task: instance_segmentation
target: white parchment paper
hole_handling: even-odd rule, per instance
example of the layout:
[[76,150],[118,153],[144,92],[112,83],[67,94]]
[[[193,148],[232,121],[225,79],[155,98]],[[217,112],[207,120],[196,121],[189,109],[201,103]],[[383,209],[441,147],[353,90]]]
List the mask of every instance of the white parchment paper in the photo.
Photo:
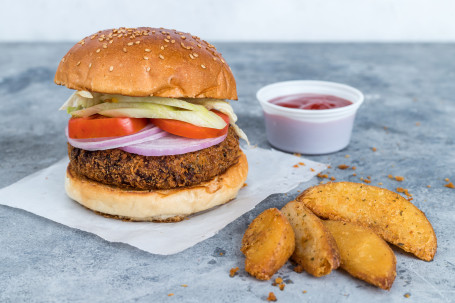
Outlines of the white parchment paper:
[[[207,212],[194,215],[188,220],[176,223],[125,222],[100,216],[86,209],[67,197],[64,188],[64,178],[68,162],[67,158],[61,160],[50,167],[37,172],[11,185],[0,190],[0,204],[22,209],[51,220],[74,228],[93,233],[109,241],[126,243],[148,252],[156,254],[166,255],[178,253],[214,235],[228,224],[253,208],[271,194],[278,193],[285,193],[296,187],[299,183],[308,181],[316,174],[327,168],[326,165],[277,151],[258,148],[248,148],[243,150],[247,156],[249,164],[249,172],[246,186],[239,192],[237,199]],[[297,165],[300,161],[306,165]]]

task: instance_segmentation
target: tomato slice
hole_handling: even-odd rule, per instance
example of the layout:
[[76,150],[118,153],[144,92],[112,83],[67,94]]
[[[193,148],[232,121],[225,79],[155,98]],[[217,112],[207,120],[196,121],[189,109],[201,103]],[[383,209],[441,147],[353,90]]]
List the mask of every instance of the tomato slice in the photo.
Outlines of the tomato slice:
[[170,133],[178,136],[197,139],[212,138],[218,137],[223,135],[227,133],[229,125],[229,117],[225,114],[214,110],[212,111],[222,118],[227,124],[225,128],[221,129],[217,129],[197,126],[189,123],[177,120],[165,119],[150,119],[154,124],[163,130]]
[[149,122],[147,118],[129,118],[125,117],[119,118],[112,118],[96,114],[85,118],[70,118],[68,125],[68,129],[69,137],[75,139],[101,138],[102,137],[115,137],[129,135],[137,132],[144,128]]

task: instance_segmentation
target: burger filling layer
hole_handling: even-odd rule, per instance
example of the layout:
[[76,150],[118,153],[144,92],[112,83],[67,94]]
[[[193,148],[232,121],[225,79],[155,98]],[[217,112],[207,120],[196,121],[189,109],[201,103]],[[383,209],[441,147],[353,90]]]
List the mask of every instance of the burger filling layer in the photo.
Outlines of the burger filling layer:
[[76,173],[98,182],[126,189],[145,190],[170,189],[179,188],[197,185],[225,172],[228,168],[237,163],[240,150],[239,146],[238,137],[232,125],[228,131],[227,138],[220,143],[204,149],[184,154],[160,156],[144,156],[126,152],[119,149],[114,149],[90,151],[74,147],[68,143],[68,150],[71,169]]

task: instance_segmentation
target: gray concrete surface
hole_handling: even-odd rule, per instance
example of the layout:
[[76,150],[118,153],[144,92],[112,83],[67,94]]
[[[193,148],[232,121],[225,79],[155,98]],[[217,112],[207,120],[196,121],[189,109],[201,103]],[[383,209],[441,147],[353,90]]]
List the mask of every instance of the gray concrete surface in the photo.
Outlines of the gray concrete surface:
[[[382,181],[384,187],[393,190],[398,186],[407,188],[414,198],[413,202],[425,212],[435,228],[439,246],[434,262],[423,262],[397,249],[397,277],[391,291],[382,291],[339,271],[323,278],[314,278],[304,273],[298,274],[292,271],[292,264],[288,263],[273,277],[283,276],[287,284],[283,292],[271,285],[271,281],[263,282],[251,278],[243,269],[244,259],[239,249],[243,233],[251,220],[266,208],[282,206],[304,189],[319,182],[316,178],[289,193],[272,195],[254,209],[226,227],[215,236],[181,253],[170,256],[151,255],[124,244],[109,243],[96,236],[58,224],[18,209],[0,206],[0,302],[259,302],[264,302],[270,290],[275,293],[279,302],[455,302],[454,210],[455,190],[444,187],[444,177],[455,182],[455,154],[454,149],[455,127],[455,44],[216,44],[231,66],[238,82],[239,102],[234,102],[240,125],[247,133],[252,143],[270,149],[265,137],[262,112],[255,98],[256,91],[263,85],[278,81],[297,79],[312,79],[336,81],[352,85],[363,91],[367,98],[359,111],[351,143],[345,150],[329,155],[307,157],[314,160],[332,164],[329,174],[337,179],[360,182],[359,178],[371,176],[373,186]],[[67,114],[56,111],[70,93],[68,89],[56,86],[52,80],[59,60],[72,44],[34,44],[0,44],[0,189],[40,169],[47,167],[64,156],[66,151],[64,132]],[[334,168],[340,164],[356,166],[357,170],[341,170]],[[389,174],[406,177],[402,183],[386,178]],[[239,266],[240,270],[234,278],[229,277],[229,269]]]

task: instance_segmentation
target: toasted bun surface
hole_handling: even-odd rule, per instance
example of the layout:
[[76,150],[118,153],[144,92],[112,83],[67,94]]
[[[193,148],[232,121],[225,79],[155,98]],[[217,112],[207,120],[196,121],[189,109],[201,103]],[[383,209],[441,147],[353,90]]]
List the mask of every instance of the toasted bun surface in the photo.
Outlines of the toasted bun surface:
[[56,84],[63,85],[71,89],[131,96],[152,96],[182,98],[213,98],[237,100],[236,84],[231,70],[215,47],[195,36],[173,30],[144,27],[130,29],[122,28],[101,31],[85,38],[71,48],[61,61],[58,67],[54,80]]
[[209,209],[215,206],[223,204],[235,198],[239,190],[244,184],[247,177],[248,167],[246,155],[241,152],[238,163],[229,168],[226,172],[209,181],[196,186],[179,189],[148,191],[123,190],[119,188],[98,183],[76,174],[68,167],[65,182],[65,188],[68,196],[82,205],[96,212],[115,218],[136,221],[145,221],[174,222],[182,220],[188,215]]

